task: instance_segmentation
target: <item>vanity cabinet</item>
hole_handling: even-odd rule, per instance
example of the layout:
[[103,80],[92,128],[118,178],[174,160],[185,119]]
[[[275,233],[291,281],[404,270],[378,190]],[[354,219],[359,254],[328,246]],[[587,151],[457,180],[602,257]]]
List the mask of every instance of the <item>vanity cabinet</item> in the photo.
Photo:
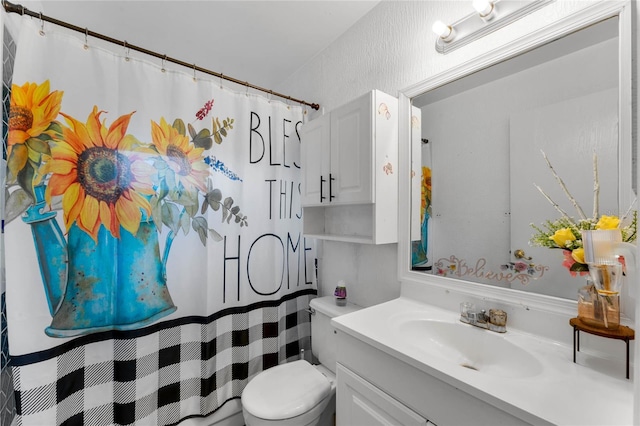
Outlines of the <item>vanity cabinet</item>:
[[303,228],[305,236],[313,238],[376,244],[397,242],[397,193],[398,121],[397,99],[378,90],[374,90],[304,125],[301,130],[301,140]]
[[[529,422],[518,415],[527,415],[505,403],[503,409],[462,390],[464,383],[451,383],[450,379],[436,370],[429,374],[405,361],[400,357],[393,356],[338,329],[337,334],[337,392],[336,407],[337,425],[414,424],[443,425],[500,425],[511,426],[537,424],[549,424],[543,420],[532,416]],[[502,403],[496,400],[497,405]]]
[[376,426],[385,426],[391,424],[395,424],[408,426],[413,425],[425,425],[429,424],[426,419],[343,366],[338,364],[336,368],[338,378],[337,389],[337,426],[363,425]]

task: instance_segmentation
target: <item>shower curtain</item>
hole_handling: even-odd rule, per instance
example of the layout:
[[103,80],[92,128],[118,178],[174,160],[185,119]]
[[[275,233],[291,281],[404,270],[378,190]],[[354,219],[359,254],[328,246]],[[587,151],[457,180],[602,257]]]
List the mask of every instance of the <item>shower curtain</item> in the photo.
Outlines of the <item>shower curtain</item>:
[[4,221],[7,321],[18,425],[175,424],[188,417],[208,415],[239,395],[250,378],[262,370],[297,357],[301,349],[310,347],[309,299],[315,296],[315,246],[302,235],[300,195],[300,128],[304,118],[303,109],[242,91],[237,92],[191,70],[138,58],[124,47],[100,47],[88,40],[28,18],[16,18],[19,33],[11,82],[9,126],[6,142],[6,183]]

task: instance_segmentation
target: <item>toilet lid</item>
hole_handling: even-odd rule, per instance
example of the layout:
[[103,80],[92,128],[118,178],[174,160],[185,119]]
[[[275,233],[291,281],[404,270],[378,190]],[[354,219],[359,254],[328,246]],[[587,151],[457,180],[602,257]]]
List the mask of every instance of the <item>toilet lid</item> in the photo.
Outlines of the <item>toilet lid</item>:
[[264,371],[253,378],[244,389],[242,396],[243,407],[251,414],[256,417],[268,420],[286,419],[298,416],[308,411],[319,403],[330,394],[331,386],[329,380],[308,362],[300,360],[273,367]]

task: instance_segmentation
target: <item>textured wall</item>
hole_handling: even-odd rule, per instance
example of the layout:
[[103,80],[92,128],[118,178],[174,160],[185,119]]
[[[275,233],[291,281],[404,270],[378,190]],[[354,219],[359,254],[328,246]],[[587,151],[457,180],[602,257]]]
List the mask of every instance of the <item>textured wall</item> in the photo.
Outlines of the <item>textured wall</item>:
[[[597,2],[558,0],[516,22],[477,41],[445,55],[438,54],[434,49],[435,37],[431,31],[432,24],[437,19],[452,23],[472,12],[470,1],[406,1],[384,0],[331,45],[285,81],[279,89],[294,96],[318,103],[328,111],[372,89],[378,89],[394,95],[408,87],[463,63],[478,55],[495,49]],[[399,296],[400,287],[397,276],[397,245],[365,246],[347,243],[324,242],[320,262],[320,291],[326,295],[332,291],[339,279],[347,281],[350,299],[359,305],[368,306]],[[310,113],[311,118],[322,112]]]

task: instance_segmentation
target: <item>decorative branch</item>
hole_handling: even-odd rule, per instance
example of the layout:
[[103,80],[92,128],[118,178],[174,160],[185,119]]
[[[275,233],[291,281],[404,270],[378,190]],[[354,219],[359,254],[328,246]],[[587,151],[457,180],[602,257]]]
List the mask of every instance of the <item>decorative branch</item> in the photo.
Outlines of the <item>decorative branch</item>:
[[571,223],[571,224],[577,228],[577,226],[564,210],[554,201],[547,195],[541,187],[534,183],[534,185],[538,190],[552,205],[561,215],[564,219]]
[[636,196],[630,205],[628,209],[625,213],[620,219],[621,223],[622,222],[633,212],[636,214],[637,214],[637,210],[634,210],[634,207],[637,201],[637,194]]
[[[586,220],[588,219],[584,213],[584,212],[575,199],[570,193],[567,188],[563,181],[556,172],[546,155],[544,151],[540,150],[548,166],[552,172],[555,178],[564,192],[567,197],[573,205],[581,219],[582,220]],[[557,204],[550,200],[551,199],[538,188],[548,200],[554,204],[554,208]],[[565,215],[567,214],[561,211],[563,210],[557,210]]]

